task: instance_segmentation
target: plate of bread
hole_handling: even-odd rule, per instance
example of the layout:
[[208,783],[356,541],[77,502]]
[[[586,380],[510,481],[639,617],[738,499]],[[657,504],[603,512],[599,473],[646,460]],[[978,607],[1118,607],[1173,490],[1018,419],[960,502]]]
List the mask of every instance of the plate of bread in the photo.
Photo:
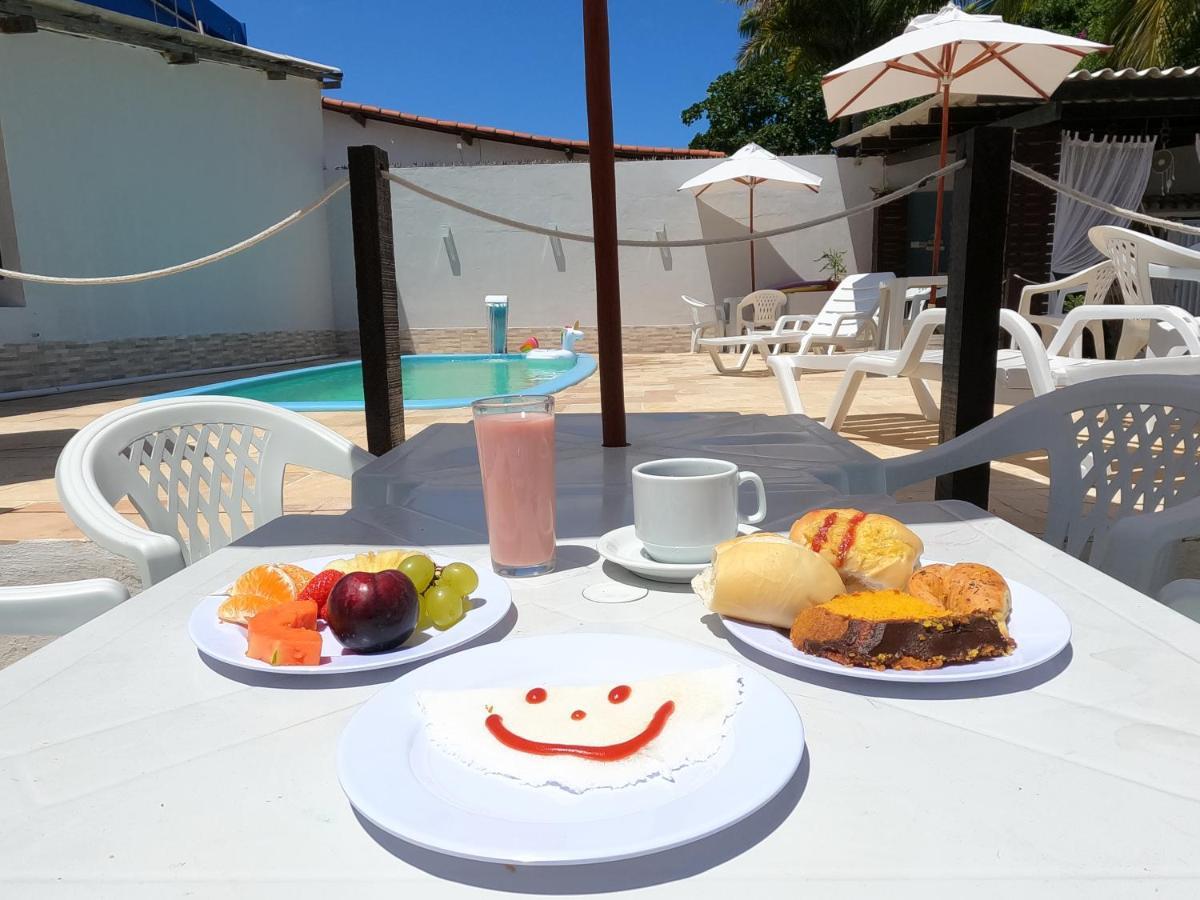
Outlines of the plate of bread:
[[766,531],[736,538],[716,546],[712,564],[693,579],[692,587],[736,639],[768,655],[805,668],[852,677],[887,681],[940,683],[978,680],[1014,674],[1048,662],[1070,643],[1071,626],[1063,611],[1043,594],[978,562],[923,562],[924,545],[918,535],[894,517],[852,509],[813,509],[797,520],[787,535]]

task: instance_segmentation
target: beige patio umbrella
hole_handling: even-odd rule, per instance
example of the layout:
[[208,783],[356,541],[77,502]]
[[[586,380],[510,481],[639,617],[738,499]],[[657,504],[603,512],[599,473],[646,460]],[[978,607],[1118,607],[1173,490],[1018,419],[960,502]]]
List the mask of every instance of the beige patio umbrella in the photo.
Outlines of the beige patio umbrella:
[[[677,190],[684,190],[699,187],[698,196],[715,184],[732,181],[749,187],[749,232],[754,233],[754,193],[756,186],[768,181],[801,186],[815,192],[819,189],[822,179],[818,176],[779,158],[755,143],[749,143],[738,150],[729,158],[682,184]],[[756,289],[754,253],[754,241],[750,240],[751,291]]]
[[[940,91],[942,98],[941,137],[939,168],[946,166],[948,146],[949,102],[950,93],[980,94],[1047,99],[1084,55],[1111,49],[1108,45],[1005,22],[999,15],[970,15],[949,3],[938,12],[914,17],[901,35],[823,76],[822,88],[830,120]],[[932,274],[937,274],[941,239],[944,178],[938,177]]]

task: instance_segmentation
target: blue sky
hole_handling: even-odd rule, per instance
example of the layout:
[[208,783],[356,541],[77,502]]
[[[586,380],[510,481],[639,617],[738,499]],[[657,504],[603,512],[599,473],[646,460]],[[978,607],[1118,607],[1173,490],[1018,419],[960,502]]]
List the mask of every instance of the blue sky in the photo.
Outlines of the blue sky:
[[[456,0],[440,3],[388,0],[217,0],[229,13],[246,22],[250,44],[340,67],[345,73],[343,88],[328,95],[438,117],[571,138],[586,138],[580,0]],[[732,0],[609,0],[615,139],[621,143],[685,146],[695,129],[682,126],[679,111],[704,96],[710,80],[733,67],[739,41],[736,29],[738,9]]]

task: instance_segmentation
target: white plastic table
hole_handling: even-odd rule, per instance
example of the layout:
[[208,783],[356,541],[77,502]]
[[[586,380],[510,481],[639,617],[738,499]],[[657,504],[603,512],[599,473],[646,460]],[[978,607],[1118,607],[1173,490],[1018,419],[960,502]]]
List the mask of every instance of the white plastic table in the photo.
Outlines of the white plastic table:
[[[1071,649],[1039,669],[998,681],[935,687],[887,685],[790,670],[730,643],[722,626],[684,586],[652,585],[646,599],[623,605],[597,605],[581,598],[582,588],[607,579],[631,579],[596,558],[594,534],[562,538],[559,572],[512,584],[517,613],[489,638],[582,631],[633,632],[698,643],[764,670],[794,701],[808,732],[808,756],[787,789],[757,815],[713,837],[669,852],[609,865],[541,869],[471,863],[418,849],[369,829],[355,816],[337,784],[333,758],[338,736],[356,708],[402,670],[292,682],[210,665],[191,646],[184,626],[196,599],[256,563],[393,544],[429,543],[462,559],[484,557],[476,494],[436,508],[364,507],[344,517],[285,517],[269,524],[0,673],[0,897],[475,897],[482,889],[559,896],[641,889],[637,896],[680,898],[777,897],[850,898],[883,891],[889,897],[1196,897],[1200,884],[1200,626],[976,508],[958,503],[891,505],[888,510],[920,530],[930,558],[979,560],[1044,591],[1064,609],[1075,628]],[[774,528],[785,528],[807,503],[828,499],[776,494]],[[600,485],[590,488],[594,512],[605,502]],[[583,487],[575,517],[584,515],[589,488]],[[456,488],[431,485],[417,499]]]

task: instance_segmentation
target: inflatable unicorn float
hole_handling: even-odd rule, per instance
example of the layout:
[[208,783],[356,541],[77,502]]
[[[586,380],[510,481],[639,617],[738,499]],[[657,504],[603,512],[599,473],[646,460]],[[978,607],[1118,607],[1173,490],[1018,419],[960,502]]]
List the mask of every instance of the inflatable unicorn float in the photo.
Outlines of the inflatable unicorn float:
[[584,334],[579,328],[578,319],[573,326],[563,326],[561,336],[561,349],[540,349],[538,339],[532,336],[525,341],[519,348],[520,352],[530,359],[574,359],[578,356],[573,347]]

